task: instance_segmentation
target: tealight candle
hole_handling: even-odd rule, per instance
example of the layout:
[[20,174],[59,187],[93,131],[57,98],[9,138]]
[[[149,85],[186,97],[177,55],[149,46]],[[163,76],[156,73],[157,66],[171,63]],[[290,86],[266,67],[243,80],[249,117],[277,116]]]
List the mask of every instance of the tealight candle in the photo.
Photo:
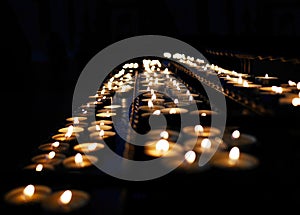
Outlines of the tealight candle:
[[108,118],[109,118],[116,115],[116,113],[115,112],[105,111],[106,112],[101,112],[96,114],[97,117]]
[[[165,139],[159,139],[161,140],[151,141],[146,143],[144,151],[146,155],[148,155],[152,157],[171,156],[175,153],[182,149],[179,145],[173,142],[171,142]],[[172,153],[171,151],[172,148]]]
[[42,163],[39,163],[35,164],[31,164],[24,167],[24,170],[32,170],[38,172],[39,172],[50,171],[48,170],[52,171],[54,170],[54,166],[50,164],[45,163],[41,164]]
[[194,125],[196,126],[188,126],[183,128],[183,132],[187,133],[188,134],[193,136],[204,137],[209,137],[218,136],[220,133],[221,132],[220,129],[214,127],[198,125]]
[[109,131],[101,130],[99,131],[98,131],[90,133],[90,135],[89,135],[91,139],[96,140],[102,140],[110,137],[115,136],[116,133],[112,131]]
[[[67,134],[68,132],[72,132],[76,133],[83,132],[84,130],[84,128],[77,126],[76,126],[71,125],[69,126],[64,128],[61,128],[57,131],[59,132]],[[72,128],[71,127],[72,131],[68,131],[70,130],[70,127],[71,126],[73,127]]]
[[253,136],[248,134],[242,133],[238,130],[234,130],[231,134],[229,133],[228,132],[223,135],[223,138],[224,142],[230,146],[237,146],[241,147],[246,146],[250,144],[252,144],[256,142],[256,138]]
[[106,125],[103,123],[99,123],[101,124],[98,124],[88,127],[88,131],[90,132],[94,132],[102,130],[106,131],[104,130],[111,130],[112,128],[112,126]]
[[48,211],[50,211],[56,213],[67,213],[78,210],[83,207],[88,203],[90,199],[90,195],[87,193],[83,191],[79,190],[73,190],[75,189],[71,190],[58,191],[50,195],[47,199],[47,201],[43,201],[42,204],[42,208]]
[[7,203],[15,205],[24,205],[40,203],[43,200],[49,195],[50,195],[52,191],[49,187],[42,185],[34,185],[30,184],[30,185],[19,187],[12,190],[7,193],[6,194],[4,198]]
[[98,161],[97,157],[89,155],[82,155],[79,153],[78,153],[74,156],[72,156],[67,158],[63,160],[63,164],[66,168],[75,169],[79,169],[89,167],[91,166]]
[[87,153],[97,151],[104,148],[104,144],[100,143],[92,142],[94,143],[81,143],[77,145],[74,146],[74,150],[82,153]]
[[183,108],[178,108],[173,107],[169,108],[165,108],[160,111],[164,114],[170,114],[170,115],[174,114],[178,114],[187,113],[188,111],[187,109]]
[[52,151],[47,154],[43,154],[35,156],[32,159],[33,162],[36,163],[46,164],[57,165],[61,163],[63,159],[65,159],[66,156],[65,155],[60,153],[56,153],[53,151]]
[[277,84],[279,79],[277,78],[279,77],[274,77],[270,76],[267,74],[264,75],[266,76],[258,76],[254,78],[258,81],[258,82],[264,86],[268,86],[275,85]]
[[211,164],[216,167],[228,169],[251,169],[256,167],[259,163],[258,159],[251,155],[244,153],[240,153],[239,147],[235,146],[230,150],[229,154],[225,152],[221,153],[217,153],[219,154],[211,159]]
[[63,152],[67,151],[69,147],[69,144],[68,143],[64,143],[57,141],[56,141],[52,143],[46,143],[39,146],[38,148],[43,151],[48,151]]
[[98,125],[96,124],[101,125],[109,125],[113,124],[113,121],[111,120],[96,120],[98,121],[94,121],[90,124],[93,125]]

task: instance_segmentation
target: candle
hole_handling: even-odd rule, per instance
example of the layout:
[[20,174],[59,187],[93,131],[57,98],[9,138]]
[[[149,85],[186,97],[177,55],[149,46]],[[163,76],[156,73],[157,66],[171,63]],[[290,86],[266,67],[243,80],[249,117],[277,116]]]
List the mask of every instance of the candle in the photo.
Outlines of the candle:
[[60,141],[68,142],[69,141],[75,140],[79,134],[72,134],[69,136],[65,135],[67,134],[60,133],[59,134],[53,135],[52,138],[53,140]]
[[74,150],[82,153],[87,153],[97,151],[104,148],[104,144],[100,143],[95,143],[95,142],[93,143],[82,143],[74,146]]
[[75,116],[77,117],[70,117],[65,120],[69,122],[68,124],[67,122],[67,126],[73,125],[74,126],[80,126],[78,125],[83,126],[87,124],[87,123],[83,121],[87,120],[87,117],[79,116]]
[[90,133],[90,135],[89,135],[91,139],[96,140],[102,140],[110,137],[115,136],[116,133],[112,131],[107,131],[101,130],[99,131],[98,131]]
[[46,164],[57,165],[61,163],[66,156],[65,155],[60,153],[56,153],[53,151],[52,151],[47,154],[43,154],[35,156],[32,159],[33,162],[36,163]]
[[229,132],[224,133],[223,138],[224,142],[230,146],[237,146],[242,147],[247,146],[256,142],[257,141],[255,137],[251,135],[243,133],[242,134],[239,130],[235,130],[231,133],[227,133]]
[[[76,133],[83,132],[84,130],[84,128],[80,127],[76,125],[76,126],[70,125],[70,126],[63,128],[61,128],[57,131],[59,132],[67,134],[69,131],[72,135],[72,132]],[[70,130],[71,128],[72,130],[72,131]]]
[[244,153],[240,153],[239,147],[235,146],[233,147],[232,147],[230,151],[226,153],[226,152],[219,153],[211,159],[211,164],[216,167],[227,169],[251,169],[256,167],[259,163],[258,159],[251,155]]
[[111,120],[96,120],[98,121],[94,121],[90,124],[93,125],[98,125],[96,124],[101,125],[109,125],[113,124],[113,121]]
[[139,106],[139,110],[145,111],[148,112],[154,112],[156,110],[160,110],[164,108],[163,106],[158,105],[154,105],[152,101],[153,100],[148,100],[148,105],[145,105]]
[[163,108],[161,111],[161,113],[166,114],[170,114],[170,115],[174,114],[178,114],[187,113],[188,111],[187,109],[183,108],[178,108],[173,107],[169,108]]
[[43,151],[48,151],[63,152],[67,151],[69,147],[69,144],[68,143],[64,143],[57,141],[56,141],[52,143],[46,143],[39,146],[38,148]]
[[270,87],[263,87],[259,88],[260,91],[264,91],[272,93],[277,93],[279,94],[284,93],[291,92],[291,89],[289,88],[277,86],[272,86]]
[[183,132],[184,132],[188,134],[193,136],[204,137],[209,137],[218,136],[220,133],[221,132],[220,129],[214,127],[198,125],[194,125],[196,126],[187,126],[183,128]]
[[108,118],[112,117],[110,116],[115,116],[116,114],[117,113],[106,110],[105,112],[101,112],[96,114],[97,117]]
[[43,163],[38,163],[36,164],[31,164],[24,167],[24,170],[32,170],[37,172],[52,171],[54,170],[54,166],[50,164],[45,163],[41,164]]
[[29,184],[29,185],[16,188],[6,193],[4,198],[7,203],[14,205],[24,205],[40,203],[43,200],[48,196],[50,195],[52,191],[49,187],[42,185],[35,185]]
[[67,190],[59,191],[55,192],[48,197],[47,200],[42,202],[42,208],[45,210],[50,211],[56,213],[67,213],[78,210],[83,207],[88,203],[90,199],[90,195],[84,191],[72,189],[73,190]]
[[99,123],[101,124],[98,124],[88,127],[88,131],[91,132],[96,132],[102,130],[111,130],[112,128],[112,126],[106,125],[103,123]]
[[89,167],[91,166],[98,161],[97,157],[89,155],[83,155],[79,153],[78,153],[74,156],[72,156],[67,158],[63,160],[63,164],[66,168],[73,169],[79,169]]
[[270,86],[278,84],[278,79],[279,81],[278,77],[272,77],[267,74],[264,75],[266,76],[258,76],[254,78],[258,81],[258,82],[264,86]]
[[146,143],[144,151],[146,155],[148,155],[152,157],[171,156],[175,153],[182,149],[179,145],[173,142],[171,142],[165,139],[159,139],[161,140],[151,141]]

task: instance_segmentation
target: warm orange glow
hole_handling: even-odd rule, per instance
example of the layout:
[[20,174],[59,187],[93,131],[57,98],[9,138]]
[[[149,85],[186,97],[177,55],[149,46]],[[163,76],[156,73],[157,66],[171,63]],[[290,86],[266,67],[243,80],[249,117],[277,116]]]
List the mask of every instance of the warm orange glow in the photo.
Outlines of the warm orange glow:
[[232,132],[232,138],[234,139],[238,139],[240,136],[240,131],[236,130]]
[[67,191],[64,191],[62,195],[61,195],[59,199],[62,204],[67,204],[71,201],[72,197],[72,192],[69,190],[65,190]]
[[201,148],[206,149],[210,149],[211,147],[211,142],[208,138],[204,138],[201,142]]
[[191,151],[186,152],[184,158],[185,156],[185,160],[189,163],[190,163],[190,164],[194,162],[196,158],[196,153],[195,152],[191,150]]
[[48,157],[48,159],[53,159],[55,157],[55,153],[56,152],[53,151],[49,152]]
[[55,148],[59,147],[59,142],[57,141],[51,144],[51,146]]
[[31,185],[28,185],[24,188],[23,193],[26,197],[32,197],[35,191],[35,187],[34,186],[30,184]]
[[83,158],[81,154],[79,153],[78,152],[75,156],[75,160],[74,158],[76,164],[82,164],[83,160]]
[[164,139],[168,139],[169,137],[169,133],[167,131],[163,131],[160,133],[160,137]]
[[198,135],[204,131],[204,130],[203,126],[199,125],[196,125],[194,128],[195,133]]
[[39,164],[37,165],[35,170],[38,172],[42,171],[43,167],[43,165],[41,164]]
[[160,152],[165,152],[169,150],[169,142],[167,140],[163,139],[159,140],[156,144],[156,150]]
[[234,147],[230,150],[229,155],[229,159],[232,161],[237,161],[239,159],[240,155],[240,151],[238,147]]

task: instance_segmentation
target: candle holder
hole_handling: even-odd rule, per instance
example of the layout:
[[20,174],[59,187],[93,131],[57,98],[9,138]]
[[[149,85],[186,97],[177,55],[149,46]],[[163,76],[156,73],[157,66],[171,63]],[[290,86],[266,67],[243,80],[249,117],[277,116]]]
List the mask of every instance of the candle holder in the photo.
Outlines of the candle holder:
[[43,163],[45,164],[38,163],[36,164],[31,164],[24,167],[24,170],[26,170],[38,172],[52,171],[55,170],[54,166],[51,164]]
[[[201,137],[213,137],[218,136],[221,132],[221,130],[217,128],[209,126],[204,126],[198,125],[200,126],[195,125],[197,126],[187,126],[182,129],[184,133],[188,134],[189,135]],[[198,128],[199,126],[199,130]]]

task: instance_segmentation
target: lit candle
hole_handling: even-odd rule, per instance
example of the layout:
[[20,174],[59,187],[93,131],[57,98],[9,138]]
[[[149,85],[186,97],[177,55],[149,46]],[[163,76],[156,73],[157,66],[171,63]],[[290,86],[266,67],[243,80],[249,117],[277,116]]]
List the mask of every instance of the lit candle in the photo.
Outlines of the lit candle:
[[[150,156],[152,157],[171,156],[179,150],[179,148],[181,149],[179,145],[169,141],[165,139],[159,139],[161,140],[151,141],[146,143],[145,146],[145,154]],[[172,153],[171,151],[172,148]]]
[[73,132],[75,133],[79,133],[84,131],[84,128],[80,127],[76,125],[77,126],[70,125],[70,126],[62,128],[61,127],[58,131],[61,133],[65,133],[67,135],[71,136]]
[[176,114],[180,114],[187,113],[188,111],[188,110],[184,108],[180,108],[172,107],[170,108],[164,108],[160,111],[164,114],[171,114],[169,115]]
[[114,112],[108,111],[104,111],[106,112],[101,112],[96,114],[97,117],[105,118],[109,118],[116,115],[116,113]]
[[194,136],[203,137],[209,137],[218,136],[220,133],[221,132],[220,129],[214,127],[198,125],[194,125],[196,126],[187,126],[183,128],[183,132],[190,135]]
[[64,152],[69,149],[69,145],[68,143],[58,142],[60,141],[56,141],[52,143],[46,143],[39,146],[38,148],[43,151],[51,151],[60,152]]
[[101,140],[111,137],[115,136],[116,132],[110,131],[101,130],[99,131],[98,131],[90,133],[90,135],[89,135],[91,139],[95,141],[100,140]]
[[218,153],[211,159],[211,163],[213,166],[228,169],[251,169],[257,167],[259,163],[258,159],[251,155],[245,153],[241,153],[238,147],[234,145],[229,152],[230,153],[223,152]]
[[24,205],[40,203],[43,200],[52,192],[50,188],[46,186],[42,185],[34,185],[30,184],[24,187],[19,187],[12,190],[5,194],[5,201],[10,204],[17,205]]
[[35,156],[32,159],[33,162],[36,163],[46,164],[57,165],[61,163],[63,159],[65,159],[66,156],[63,154],[59,153],[55,153],[55,151],[51,151],[47,154],[43,154]]
[[255,143],[257,141],[255,137],[251,135],[243,133],[242,133],[238,130],[234,130],[231,134],[228,132],[227,132],[223,135],[223,139],[225,143],[226,144],[230,146],[234,146],[245,147],[250,145],[251,144]]
[[97,151],[104,148],[104,144],[100,143],[99,143],[93,142],[95,143],[81,143],[77,145],[74,146],[74,150],[82,153],[87,153]]
[[105,125],[103,121],[102,123],[91,126],[88,127],[88,131],[90,132],[94,132],[102,130],[111,130],[112,128],[113,127],[109,125]]
[[264,75],[266,76],[258,76],[254,78],[262,85],[265,86],[270,86],[278,84],[279,79],[277,78],[279,77],[274,77],[270,76],[267,74]]
[[54,166],[50,164],[45,163],[41,164],[43,163],[39,163],[35,164],[31,164],[24,167],[24,170],[29,170],[37,172],[39,172],[50,171],[48,170],[52,171],[54,170]]
[[72,156],[67,158],[63,160],[63,164],[66,168],[75,169],[79,169],[89,167],[96,163],[98,161],[97,157],[89,155],[83,155],[79,153],[78,153],[74,156]]
[[79,190],[73,190],[75,189],[71,190],[58,191],[50,195],[47,199],[47,201],[43,201],[42,204],[42,208],[45,210],[50,211],[56,213],[67,213],[78,210],[83,207],[86,206],[90,199],[90,195],[87,192]]

